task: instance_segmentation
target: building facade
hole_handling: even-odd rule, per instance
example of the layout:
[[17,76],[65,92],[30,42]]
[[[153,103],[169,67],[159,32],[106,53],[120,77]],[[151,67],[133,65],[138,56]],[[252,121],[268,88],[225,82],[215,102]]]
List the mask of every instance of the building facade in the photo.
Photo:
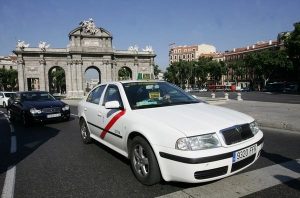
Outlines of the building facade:
[[50,91],[51,83],[50,74],[55,67],[63,70],[65,75],[65,95],[72,98],[83,97],[86,81],[84,77],[86,71],[91,68],[96,70],[99,75],[99,83],[113,81],[117,81],[119,78],[118,74],[120,69],[125,68],[130,72],[131,79],[136,79],[140,76],[153,76],[153,68],[155,55],[151,47],[148,46],[141,51],[136,47],[131,47],[127,50],[114,50],[112,43],[113,38],[110,32],[100,27],[96,27],[93,20],[89,19],[80,23],[80,26],[76,28],[69,33],[69,45],[65,48],[50,48],[46,42],[40,42],[39,47],[31,47],[23,41],[19,41],[14,53],[16,57],[18,72],[19,91],[24,91],[36,89],[46,91]]
[[[226,64],[228,65],[232,62],[243,60],[249,53],[258,52],[269,49],[276,50],[277,50],[283,47],[283,42],[282,42],[275,40],[271,40],[267,41],[260,41],[254,44],[243,47],[237,48],[235,48],[231,50],[225,51],[224,55]],[[251,73],[250,71],[247,71],[245,75],[241,76],[239,76],[237,80],[233,79],[235,71],[229,68],[229,69],[226,75],[222,77],[223,81],[222,84],[230,85],[236,83],[235,81],[239,81],[237,83],[236,85],[238,89],[241,88],[249,87],[251,83],[251,78],[254,78]]]
[[0,56],[0,68],[8,69],[12,69],[17,70],[17,57],[15,55],[12,55],[8,56]]
[[214,46],[205,44],[200,44],[202,45],[196,45],[186,46],[188,45],[182,46],[175,46],[170,48],[169,53],[169,63],[171,64],[174,62],[178,62],[181,60],[186,61],[190,61],[197,60],[200,56],[205,55],[207,55],[206,56],[210,54],[213,56],[213,54],[216,54],[216,49]]

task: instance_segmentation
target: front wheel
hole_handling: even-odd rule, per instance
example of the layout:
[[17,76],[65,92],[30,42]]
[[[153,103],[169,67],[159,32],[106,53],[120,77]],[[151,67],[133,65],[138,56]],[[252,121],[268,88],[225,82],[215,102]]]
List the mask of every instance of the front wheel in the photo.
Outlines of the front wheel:
[[153,151],[151,147],[147,141],[143,138],[139,136],[138,136],[134,138],[130,148],[130,160],[132,169],[136,177],[142,184],[147,185],[153,185],[161,181],[161,175],[157,160]]
[[81,120],[80,123],[80,128],[81,136],[83,143],[88,144],[92,142],[92,139],[91,139],[89,130],[86,124],[85,120]]

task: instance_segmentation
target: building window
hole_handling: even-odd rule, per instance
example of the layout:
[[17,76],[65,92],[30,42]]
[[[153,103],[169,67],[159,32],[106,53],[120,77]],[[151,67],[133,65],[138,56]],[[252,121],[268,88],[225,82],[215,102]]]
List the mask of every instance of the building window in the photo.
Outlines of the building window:
[[184,49],[184,52],[187,52],[187,49]]
[[185,55],[183,55],[183,59],[185,59]]
[[194,58],[194,54],[191,54],[191,57]]
[[12,69],[12,66],[10,66],[10,69]]
[[178,49],[178,53],[181,53],[181,49]]
[[176,54],[174,57],[175,61],[177,58]]
[[171,61],[173,58],[172,54],[170,57]]

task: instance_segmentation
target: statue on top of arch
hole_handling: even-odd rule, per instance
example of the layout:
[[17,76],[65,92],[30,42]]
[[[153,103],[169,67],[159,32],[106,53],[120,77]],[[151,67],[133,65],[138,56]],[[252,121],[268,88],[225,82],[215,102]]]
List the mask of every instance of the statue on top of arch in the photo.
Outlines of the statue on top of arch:
[[99,30],[96,26],[92,18],[88,19],[90,20],[85,21],[85,20],[80,22],[79,24],[83,29],[85,33],[88,33],[93,35],[97,33]]
[[26,44],[25,41],[18,40],[17,44],[17,48],[21,49],[22,50],[25,48],[29,47],[29,44]]
[[46,49],[50,47],[50,44],[45,43],[47,42],[40,41],[39,43],[39,47],[42,51],[46,51]]
[[147,45],[145,49],[141,49],[145,52],[153,53],[152,52],[154,51],[152,47],[153,46]]

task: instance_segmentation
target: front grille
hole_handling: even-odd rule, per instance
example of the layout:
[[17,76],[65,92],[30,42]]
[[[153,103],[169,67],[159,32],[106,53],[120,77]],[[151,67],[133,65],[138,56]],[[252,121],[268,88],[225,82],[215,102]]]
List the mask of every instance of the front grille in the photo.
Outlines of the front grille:
[[226,174],[228,169],[228,166],[224,166],[224,167],[202,171],[195,172],[194,175],[195,179],[205,179],[221,176]]
[[255,154],[245,159],[240,161],[233,164],[232,165],[231,172],[237,171],[238,170],[248,165],[253,162],[255,158]]
[[229,145],[237,143],[245,140],[250,138],[254,136],[250,128],[250,125],[248,124],[243,124],[245,125],[236,126],[229,129],[222,130],[221,132],[224,138],[226,144]]
[[60,107],[53,107],[51,108],[43,108],[42,111],[44,113],[59,113],[61,109]]

